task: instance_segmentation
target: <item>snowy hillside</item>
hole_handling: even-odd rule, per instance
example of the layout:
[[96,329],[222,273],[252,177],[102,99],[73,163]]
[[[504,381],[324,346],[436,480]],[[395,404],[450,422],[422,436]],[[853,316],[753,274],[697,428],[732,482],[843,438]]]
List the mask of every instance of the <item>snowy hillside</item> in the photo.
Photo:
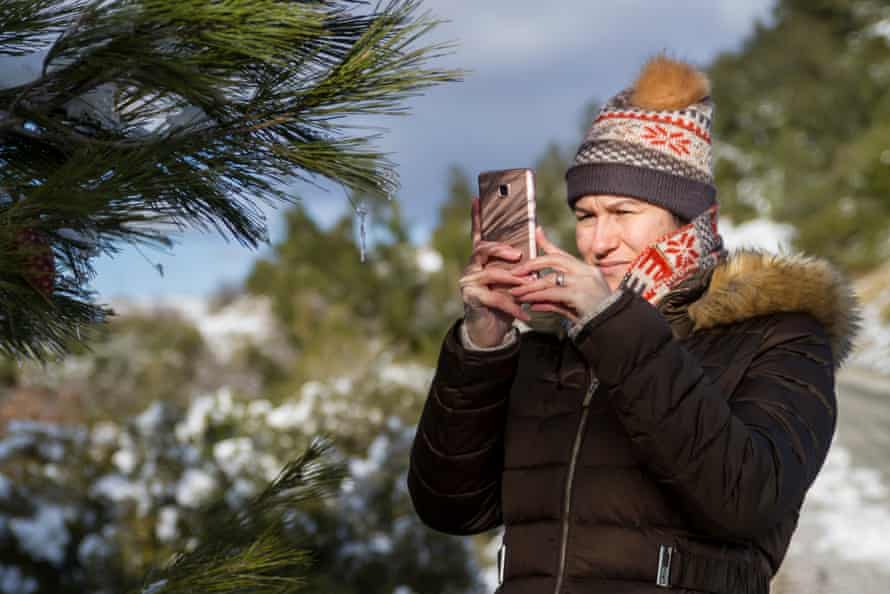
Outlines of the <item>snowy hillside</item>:
[[270,339],[274,336],[274,324],[270,301],[265,298],[242,296],[216,311],[212,311],[209,301],[200,297],[171,295],[162,299],[130,300],[114,300],[110,305],[120,315],[139,312],[144,313],[161,310],[171,310],[176,312],[194,325],[201,333],[214,353],[223,360],[227,359],[237,345],[244,340],[259,342]]

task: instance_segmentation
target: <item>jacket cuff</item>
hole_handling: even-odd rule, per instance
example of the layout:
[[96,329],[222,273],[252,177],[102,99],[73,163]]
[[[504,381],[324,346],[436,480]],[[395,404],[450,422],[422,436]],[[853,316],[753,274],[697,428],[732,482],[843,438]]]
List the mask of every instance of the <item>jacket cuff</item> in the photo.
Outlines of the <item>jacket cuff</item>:
[[439,355],[434,383],[439,399],[449,408],[476,408],[490,404],[505,398],[516,372],[518,364],[521,340],[517,339],[509,345],[498,349],[481,351],[467,349],[461,343],[459,326],[464,322],[460,318],[452,326],[446,335]]
[[482,347],[475,344],[470,337],[465,325],[462,321],[460,324],[460,337],[462,345],[466,350],[481,351],[497,351],[511,345],[515,342],[518,331],[515,327],[511,327],[510,331],[505,336],[503,340],[500,344],[489,347]]
[[655,307],[638,294],[626,289],[607,307],[580,329],[573,341],[584,355],[599,380],[607,386],[621,385],[626,377],[673,339],[673,334],[667,321]]
[[622,290],[616,290],[599,303],[589,312],[582,317],[579,321],[572,325],[568,332],[569,336],[573,341],[586,324],[590,322],[612,304],[616,302],[621,296]]

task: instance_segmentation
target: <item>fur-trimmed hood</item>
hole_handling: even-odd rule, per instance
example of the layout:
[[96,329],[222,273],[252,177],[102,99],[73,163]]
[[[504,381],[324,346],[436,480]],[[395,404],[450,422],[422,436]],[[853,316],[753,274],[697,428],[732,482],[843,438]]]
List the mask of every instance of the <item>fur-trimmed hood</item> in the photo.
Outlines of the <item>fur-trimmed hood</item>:
[[752,249],[741,249],[733,252],[713,270],[708,287],[700,297],[688,307],[688,314],[694,325],[695,331],[772,313],[797,311],[811,314],[823,325],[830,340],[835,366],[839,367],[849,354],[861,322],[860,306],[849,282],[826,260],[801,254],[774,254]]

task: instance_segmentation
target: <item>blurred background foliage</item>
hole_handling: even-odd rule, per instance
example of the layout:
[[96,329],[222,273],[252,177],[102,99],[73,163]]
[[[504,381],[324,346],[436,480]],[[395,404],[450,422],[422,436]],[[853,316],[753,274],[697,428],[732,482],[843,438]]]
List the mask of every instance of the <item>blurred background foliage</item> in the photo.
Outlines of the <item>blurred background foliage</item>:
[[890,46],[885,28],[888,10],[885,2],[845,0],[783,0],[777,3],[775,25],[757,27],[740,52],[721,55],[710,68],[716,105],[714,137],[721,149],[715,166],[722,210],[736,222],[761,217],[795,225],[795,247],[826,257],[854,273],[866,272],[888,257],[888,229],[890,225],[890,81]]
[[[356,220],[348,216],[324,229],[298,205],[286,213],[287,234],[267,258],[258,260],[243,286],[222,287],[203,318],[183,314],[187,307],[125,308],[88,350],[78,350],[60,364],[0,365],[0,556],[4,561],[0,583],[18,583],[24,592],[118,592],[138,585],[146,567],[199,542],[221,507],[235,508],[318,435],[329,435],[349,470],[335,497],[294,508],[287,524],[289,537],[313,552],[313,576],[305,591],[332,594],[454,594],[486,591],[482,569],[490,570],[496,532],[468,539],[440,535],[422,526],[413,514],[404,483],[411,440],[444,333],[462,313],[456,282],[470,254],[470,204],[477,172],[451,166],[429,245],[412,245],[398,202],[369,202],[369,249],[363,263]],[[887,257],[890,199],[890,42],[873,28],[888,15],[883,3],[845,0],[781,0],[772,26],[760,25],[738,52],[720,55],[711,68],[716,106],[717,177],[723,214],[735,223],[761,217],[795,225],[795,247],[826,257],[855,274],[871,271]],[[573,221],[565,205],[564,175],[577,147],[545,144],[535,164],[540,222],[563,247],[575,253]],[[261,336],[222,339],[206,331],[208,317],[237,309],[237,316],[255,318],[270,330]],[[30,539],[42,525],[63,529],[54,546],[35,547]],[[593,98],[579,119],[579,140],[599,104]]]

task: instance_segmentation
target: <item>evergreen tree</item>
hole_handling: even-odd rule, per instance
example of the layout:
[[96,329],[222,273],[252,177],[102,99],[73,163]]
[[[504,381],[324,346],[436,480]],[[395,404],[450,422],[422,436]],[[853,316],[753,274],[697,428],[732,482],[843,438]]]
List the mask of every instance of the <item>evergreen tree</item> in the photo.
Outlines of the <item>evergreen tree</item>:
[[738,223],[759,215],[792,224],[796,228],[795,247],[829,258],[853,271],[865,271],[890,254],[890,153],[886,141],[890,128],[890,39],[887,32],[887,12],[882,2],[842,0],[779,0],[771,25],[759,25],[740,51],[719,56],[710,70],[716,103],[715,134],[718,150],[715,166],[722,210]]
[[266,226],[258,202],[277,205],[296,201],[282,185],[295,179],[312,181],[317,175],[376,196],[390,195],[399,184],[392,163],[370,144],[375,136],[357,135],[345,116],[406,113],[400,101],[438,83],[457,79],[461,72],[427,67],[448,45],[414,46],[438,22],[418,13],[419,0],[390,0],[362,13],[354,0],[4,0],[0,18],[0,55],[15,56],[44,50],[41,72],[32,82],[0,90],[0,297],[0,352],[7,356],[45,359],[48,354],[62,354],[114,312],[91,302],[95,296],[85,286],[94,274],[90,261],[101,252],[113,254],[125,243],[151,247],[171,247],[171,234],[190,228],[217,232],[252,248],[266,240]]

